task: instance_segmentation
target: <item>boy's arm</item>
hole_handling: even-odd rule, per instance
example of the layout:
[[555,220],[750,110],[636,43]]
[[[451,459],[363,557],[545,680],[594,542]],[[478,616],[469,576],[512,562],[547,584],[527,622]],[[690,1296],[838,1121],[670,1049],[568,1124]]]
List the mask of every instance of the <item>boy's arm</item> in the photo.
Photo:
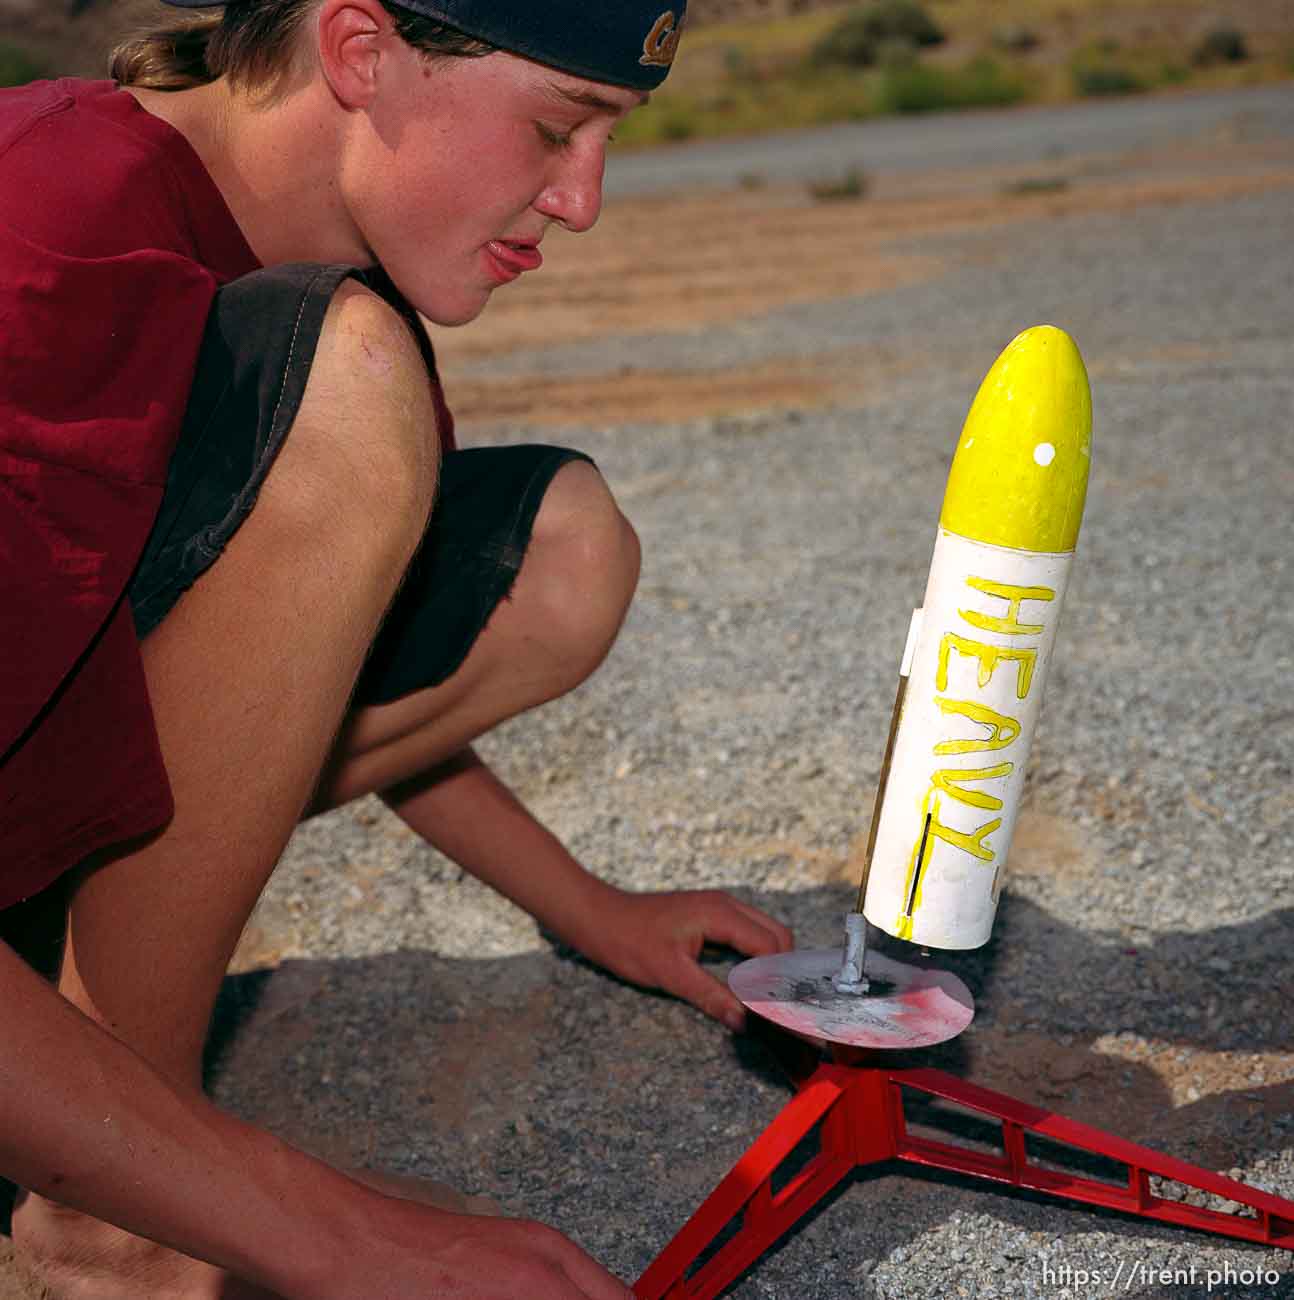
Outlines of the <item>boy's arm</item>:
[[792,948],[791,930],[763,912],[719,890],[635,894],[610,885],[588,872],[469,748],[428,775],[389,791],[384,798],[402,819],[440,851],[534,916],[544,928],[615,974],[638,984],[670,991],[737,1030],[744,1022],[744,1009],[726,986],[702,969],[697,960],[706,942],[726,945],[753,957]]
[[197,1090],[172,1087],[141,1058],[67,1002],[5,944],[0,947],[0,1172],[36,1193],[225,1269],[290,1300],[349,1300],[378,1294],[386,1300],[424,1300],[429,1295],[469,1294],[482,1300],[633,1300],[630,1292],[567,1239],[537,1223],[452,1214],[377,1193],[260,1130],[218,1110]]
[[[198,1092],[176,1090],[128,1048],[73,1007],[4,944],[0,945],[0,1171],[23,1187],[147,1237],[240,1272],[243,1277],[305,1293],[342,1261],[329,1258],[341,1245],[345,1189],[351,1181],[331,1172],[266,1133],[219,1111]],[[266,1260],[277,1260],[276,1276],[266,1276]]]

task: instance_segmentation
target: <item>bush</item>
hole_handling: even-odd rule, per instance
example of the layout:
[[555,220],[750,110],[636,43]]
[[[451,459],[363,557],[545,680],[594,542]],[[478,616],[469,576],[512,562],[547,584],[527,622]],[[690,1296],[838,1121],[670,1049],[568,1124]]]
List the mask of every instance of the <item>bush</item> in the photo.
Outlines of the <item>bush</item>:
[[811,49],[810,62],[821,65],[835,65],[858,68],[870,66],[875,63],[877,55],[876,42],[867,31],[862,11],[855,11],[848,15],[824,34]]
[[20,47],[4,42],[0,42],[0,87],[22,85],[45,76],[47,71],[39,60]]
[[1107,62],[1077,65],[1073,70],[1074,82],[1077,93],[1085,97],[1095,97],[1135,93],[1144,89],[1143,83],[1134,73],[1119,64]]
[[1000,192],[1009,196],[1028,196],[1053,194],[1067,191],[1070,187],[1069,178],[1062,176],[1030,176],[1007,182],[1000,186]]
[[684,104],[671,104],[666,112],[662,114],[659,124],[661,138],[667,141],[678,142],[690,139],[697,134],[697,123],[694,113]]
[[876,63],[883,47],[891,52],[899,44],[912,48],[936,44],[944,41],[944,35],[922,7],[911,0],[876,0],[872,5],[852,10],[820,38],[811,51],[811,61],[818,64],[831,64],[849,67],[868,67]]
[[978,59],[960,69],[941,69],[918,63],[905,67],[887,68],[879,81],[876,92],[876,107],[879,112],[907,114],[963,108],[1004,106],[1018,102],[1025,96],[1025,86],[1019,79],[1003,73],[992,59]]
[[730,44],[725,47],[723,53],[724,73],[729,80],[747,83],[757,83],[763,79],[763,73],[760,67],[752,61],[747,51],[740,46]]
[[991,37],[993,45],[999,49],[1013,53],[1026,53],[1040,46],[1041,38],[1035,29],[1019,23],[1008,23],[995,28]]
[[1217,25],[1204,34],[1192,53],[1192,62],[1198,66],[1205,66],[1223,63],[1244,61],[1249,57],[1244,35],[1239,29],[1229,25]]
[[855,201],[864,198],[869,188],[869,181],[862,169],[857,167],[851,167],[839,177],[828,177],[809,182],[808,189],[814,199],[821,202],[840,201]]
[[864,21],[873,39],[877,41],[893,40],[906,41],[917,47],[936,45],[944,41],[945,35],[921,5],[910,0],[876,0],[864,13]]
[[876,66],[882,69],[903,69],[915,66],[919,59],[918,51],[911,43],[894,39],[890,39],[878,44],[876,51]]

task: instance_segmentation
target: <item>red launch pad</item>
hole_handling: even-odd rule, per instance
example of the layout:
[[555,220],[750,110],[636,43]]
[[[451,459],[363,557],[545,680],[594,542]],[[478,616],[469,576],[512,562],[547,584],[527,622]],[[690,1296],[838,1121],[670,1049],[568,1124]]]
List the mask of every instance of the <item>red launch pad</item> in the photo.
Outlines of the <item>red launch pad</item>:
[[[804,1042],[774,1030],[776,1051],[798,1089],[786,1106],[635,1284],[636,1300],[713,1300],[855,1168],[900,1160],[1276,1248],[1294,1249],[1294,1203],[1199,1167],[930,1068],[892,1068],[882,1063],[886,1054],[839,1047],[829,1063]],[[947,1102],[976,1129],[995,1133],[998,1151],[917,1135],[908,1124],[909,1106]],[[1157,1194],[1151,1179],[1165,1180],[1240,1205],[1236,1213],[1194,1206]],[[817,1151],[797,1168],[794,1158],[816,1133]],[[1081,1171],[1085,1164],[1104,1176]]]

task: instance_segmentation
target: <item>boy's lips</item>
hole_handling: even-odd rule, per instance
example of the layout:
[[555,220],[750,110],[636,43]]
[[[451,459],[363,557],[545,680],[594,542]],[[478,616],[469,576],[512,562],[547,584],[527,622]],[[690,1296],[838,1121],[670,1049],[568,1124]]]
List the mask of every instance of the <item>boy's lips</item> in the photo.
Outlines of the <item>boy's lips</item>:
[[542,265],[543,257],[536,243],[531,241],[490,240],[485,246],[486,253],[500,279],[511,280],[528,271],[536,270]]

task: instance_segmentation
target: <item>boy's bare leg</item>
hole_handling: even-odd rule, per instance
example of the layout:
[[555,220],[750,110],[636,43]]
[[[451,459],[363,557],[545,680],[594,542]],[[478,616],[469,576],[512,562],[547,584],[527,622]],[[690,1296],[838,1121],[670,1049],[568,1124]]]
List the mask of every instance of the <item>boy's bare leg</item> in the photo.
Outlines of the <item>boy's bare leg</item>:
[[586,869],[516,798],[468,746],[472,740],[499,722],[578,686],[606,656],[624,619],[639,573],[639,542],[602,479],[588,463],[571,463],[555,475],[542,504],[512,596],[497,607],[467,660],[444,684],[350,714],[311,808],[314,812],[374,791],[428,842],[535,918],[540,928],[626,980],[672,993],[736,1030],[745,1024],[745,1010],[723,983],[701,967],[697,960],[707,942],[723,943],[752,956],[793,947],[793,935],[781,922],[723,891],[670,891],[653,896],[622,890]]
[[[213,1001],[240,931],[310,796],[369,644],[417,542],[432,500],[435,474],[434,417],[415,343],[393,313],[365,290],[345,285],[331,308],[299,416],[253,511],[226,551],[144,644],[143,652],[159,733],[176,799],[176,818],[157,838],[86,870],[70,896],[68,941],[60,987],[65,996],[181,1087],[199,1087],[202,1050]],[[14,1214],[15,1241],[36,1273],[54,1284],[55,1296],[94,1295],[95,1300],[232,1296],[221,1273],[32,1196]],[[98,1275],[86,1290],[84,1255],[98,1253]]]
[[[325,336],[300,417],[259,504],[226,553],[147,641],[144,658],[177,800],[177,819],[156,842],[85,875],[74,892],[62,992],[177,1081],[196,1086],[210,1009],[237,937],[318,777],[319,759],[340,720],[341,710],[394,582],[379,601],[352,613],[329,657],[302,652],[329,643],[304,585],[291,573],[284,617],[258,631],[228,608],[276,610],[260,558],[277,548],[273,486],[290,497],[299,478],[310,482],[318,460],[307,451],[313,409],[337,428],[343,396],[329,379]],[[502,606],[463,667],[444,685],[381,708],[358,710],[346,721],[327,791],[343,798],[423,774],[503,719],[567,691],[592,672],[610,647],[628,606],[639,569],[637,540],[595,469],[576,463],[561,469],[545,497],[513,599]],[[110,1300],[103,1261],[125,1276],[121,1298],[257,1296],[216,1271],[32,1196],[16,1216],[17,1238],[47,1277],[59,1277],[58,1299],[77,1296],[78,1256],[94,1256],[97,1275],[86,1294]],[[432,1183],[358,1175],[389,1194],[480,1214],[493,1208]],[[301,520],[323,593],[336,599],[339,589],[310,518]],[[357,366],[337,367],[357,380],[355,398],[368,408],[352,427],[373,429],[372,385]],[[267,668],[251,695],[242,692],[250,664]],[[211,676],[200,682],[194,667],[214,643],[222,652],[205,662]],[[335,712],[306,707],[326,686]],[[273,795],[247,773],[278,776]],[[350,672],[327,675],[345,657]]]
[[402,785],[426,776],[504,720],[564,694],[585,680],[607,656],[626,614],[639,576],[640,552],[637,538],[598,471],[584,461],[568,462],[556,473],[536,516],[531,541],[510,598],[500,603],[464,663],[446,682],[392,702],[355,710],[347,719],[311,810],[317,812],[371,792],[383,792],[398,811],[413,797]]

